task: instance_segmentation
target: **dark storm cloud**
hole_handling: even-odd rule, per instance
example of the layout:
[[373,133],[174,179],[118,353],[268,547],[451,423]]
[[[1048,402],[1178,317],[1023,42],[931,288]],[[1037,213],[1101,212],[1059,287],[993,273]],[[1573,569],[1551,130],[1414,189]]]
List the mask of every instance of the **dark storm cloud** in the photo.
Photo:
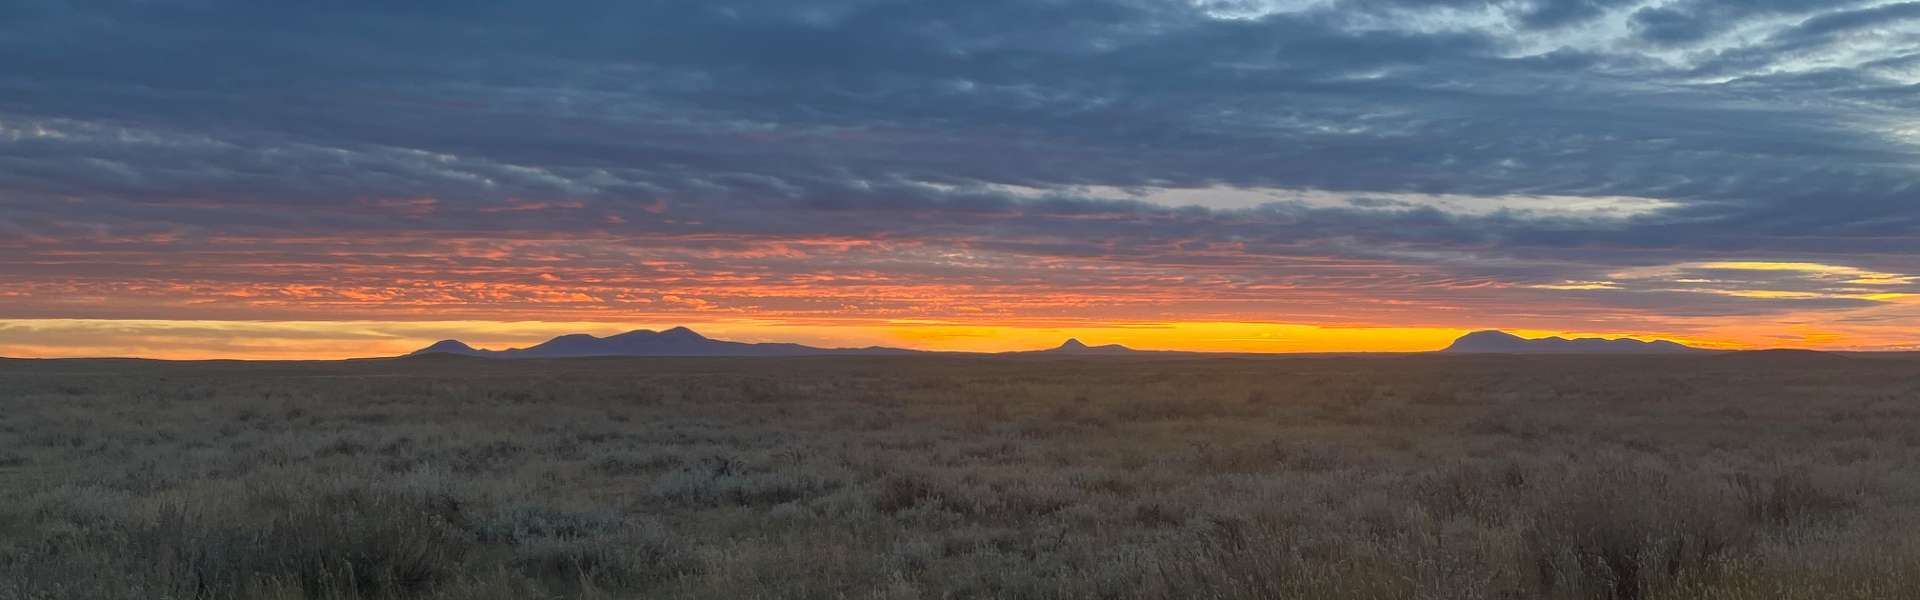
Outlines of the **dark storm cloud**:
[[[0,232],[29,231],[67,252],[116,237],[167,236],[185,245],[201,237],[417,234],[818,237],[913,240],[1037,256],[1094,257],[1143,265],[1194,261],[1199,249],[1233,245],[1245,265],[1290,256],[1401,261],[1460,274],[1536,282],[1601,276],[1612,268],[1757,254],[1815,255],[1877,268],[1911,259],[1920,222],[1915,190],[1912,81],[1898,79],[1914,35],[1880,31],[1911,19],[1915,5],[1797,1],[1723,2],[1348,0],[1288,9],[1282,3],[1095,0],[845,1],[807,2],[412,2],[9,2],[0,32]],[[1608,219],[1535,210],[1459,212],[1421,204],[1421,195],[1658,198],[1662,210]],[[1213,188],[1312,190],[1368,199],[1348,206],[1279,203],[1249,210],[1181,209],[1152,202],[1152,189]],[[1775,22],[1757,41],[1708,46],[1725,31]],[[1074,192],[1082,186],[1141,190],[1138,199]],[[1800,67],[1810,52],[1861,50]]]

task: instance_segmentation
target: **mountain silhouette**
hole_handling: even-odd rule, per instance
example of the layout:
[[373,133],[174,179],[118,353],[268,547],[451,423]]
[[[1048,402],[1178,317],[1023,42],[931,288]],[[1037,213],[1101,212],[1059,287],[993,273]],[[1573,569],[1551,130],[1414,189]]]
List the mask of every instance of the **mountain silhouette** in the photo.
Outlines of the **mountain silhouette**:
[[912,350],[878,347],[856,348],[820,348],[790,343],[747,343],[711,339],[685,327],[676,327],[663,331],[639,330],[603,337],[586,334],[569,334],[556,337],[535,346],[502,350],[477,349],[459,340],[444,340],[414,352],[409,355],[449,354],[498,358],[652,357],[797,356],[832,355],[898,355],[919,353]]
[[[967,353],[933,352],[875,346],[860,348],[823,348],[791,343],[750,343],[711,339],[683,326],[660,331],[638,330],[602,337],[586,334],[565,334],[530,347],[501,350],[479,349],[459,340],[443,340],[413,352],[407,356],[448,355],[515,359],[602,357],[766,357],[856,355],[877,356],[904,355],[958,355]],[[1556,337],[1529,339],[1496,330],[1474,332],[1461,337],[1441,352],[1453,354],[1530,354],[1553,353],[1645,354],[1707,352],[1665,340],[1646,342],[1631,339],[1567,338]],[[1152,355],[1159,356],[1214,355],[1219,353],[1140,351],[1118,344],[1090,346],[1077,339],[1068,339],[1055,348],[999,353],[1008,356],[1093,356]]]
[[1113,355],[1142,353],[1143,352],[1118,344],[1111,344],[1096,346],[1089,346],[1077,339],[1071,338],[1056,347],[1051,349],[1023,352],[1019,354],[1072,355]]
[[1460,354],[1494,354],[1587,353],[1610,354],[1651,354],[1701,352],[1702,350],[1665,340],[1643,341],[1628,339],[1583,338],[1571,339],[1556,336],[1544,338],[1530,339],[1495,330],[1473,332],[1461,337],[1441,352]]
[[459,354],[468,355],[482,352],[458,340],[449,339],[437,342],[425,348],[416,351],[412,353],[416,355],[429,354]]

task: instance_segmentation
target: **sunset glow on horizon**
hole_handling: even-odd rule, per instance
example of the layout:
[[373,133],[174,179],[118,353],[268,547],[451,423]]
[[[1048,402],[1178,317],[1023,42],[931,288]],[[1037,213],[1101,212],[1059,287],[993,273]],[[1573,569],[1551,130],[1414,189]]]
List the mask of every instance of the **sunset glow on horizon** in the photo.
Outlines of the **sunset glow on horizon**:
[[1903,43],[1920,22],[1879,13],[1886,2],[1757,10],[1612,3],[1548,12],[1542,3],[1253,2],[1076,0],[1037,4],[830,2],[587,3],[564,10],[529,2],[431,6],[47,5],[0,28],[0,356],[311,359],[399,355],[448,337],[491,348],[532,345],[556,335],[689,326],[715,339],[982,352],[1043,349],[1070,337],[1147,349],[1237,352],[1393,352],[1437,350],[1465,331],[1671,340],[1712,349],[1920,350],[1920,110],[1905,100],[1917,79]]
[[[1202,322],[1003,326],[931,322],[899,322],[864,325],[726,321],[665,324],[545,321],[208,321],[47,319],[43,320],[0,320],[0,356],[20,358],[138,357],[177,360],[229,359],[320,360],[400,356],[444,339],[459,339],[479,348],[497,350],[532,346],[558,336],[576,333],[604,336],[636,330],[661,330],[685,325],[711,338],[747,342],[791,342],[826,348],[886,347],[932,351],[990,353],[1046,349],[1072,338],[1094,345],[1121,344],[1135,349],[1230,353],[1424,352],[1438,350],[1474,329],[1437,327],[1332,327],[1244,322]],[[1511,329],[1507,332],[1526,337],[1666,339],[1702,348],[1732,350],[1777,347],[1848,349],[1885,349],[1856,345],[1845,335],[1806,330],[1801,340],[1762,338],[1753,343],[1726,342],[1714,338],[1611,332]],[[58,344],[42,344],[38,340],[59,340]]]

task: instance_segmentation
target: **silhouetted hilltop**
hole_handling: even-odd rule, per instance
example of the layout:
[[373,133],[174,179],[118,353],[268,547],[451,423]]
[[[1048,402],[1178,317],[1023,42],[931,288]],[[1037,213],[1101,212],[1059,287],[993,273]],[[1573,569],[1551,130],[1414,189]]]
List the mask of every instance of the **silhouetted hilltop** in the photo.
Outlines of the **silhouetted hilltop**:
[[879,347],[857,348],[821,348],[789,343],[748,343],[710,339],[686,327],[676,327],[663,331],[639,330],[603,337],[586,334],[571,334],[559,336],[532,347],[497,350],[476,349],[459,340],[444,340],[417,351],[411,355],[450,354],[496,358],[652,357],[789,356],[834,355],[887,355],[916,354],[913,350]]
[[1465,354],[1590,353],[1615,354],[1652,354],[1702,352],[1702,350],[1665,340],[1647,341],[1628,339],[1583,338],[1571,339],[1556,336],[1536,339],[1530,339],[1495,330],[1473,332],[1461,337],[1441,352],[1448,353]]
[[1075,338],[1070,338],[1057,347],[1050,349],[1030,352],[1037,354],[1088,355],[1103,355],[1132,354],[1141,352],[1119,344],[1111,344],[1096,346],[1089,346]]
[[433,354],[473,354],[479,351],[458,340],[442,340],[422,349],[413,352],[414,355]]

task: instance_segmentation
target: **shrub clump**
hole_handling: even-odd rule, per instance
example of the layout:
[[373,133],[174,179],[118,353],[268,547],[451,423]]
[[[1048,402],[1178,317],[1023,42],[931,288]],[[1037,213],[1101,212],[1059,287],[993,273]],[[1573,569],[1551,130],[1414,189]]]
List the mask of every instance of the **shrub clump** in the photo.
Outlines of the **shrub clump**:
[[1742,520],[1735,495],[1709,477],[1696,477],[1645,466],[1605,465],[1576,470],[1535,505],[1523,537],[1524,560],[1529,562],[1542,595],[1635,600],[1653,597],[1715,575],[1726,557],[1753,546],[1759,532],[1753,523]]
[[153,521],[134,526],[128,534],[131,556],[143,557],[148,576],[168,589],[173,598],[241,598],[257,596],[269,590],[297,589],[307,597],[385,598],[418,595],[458,575],[475,540],[460,528],[466,517],[461,503],[445,497],[422,497],[366,492],[325,495],[288,507],[260,523],[220,519],[182,509],[163,510]]

